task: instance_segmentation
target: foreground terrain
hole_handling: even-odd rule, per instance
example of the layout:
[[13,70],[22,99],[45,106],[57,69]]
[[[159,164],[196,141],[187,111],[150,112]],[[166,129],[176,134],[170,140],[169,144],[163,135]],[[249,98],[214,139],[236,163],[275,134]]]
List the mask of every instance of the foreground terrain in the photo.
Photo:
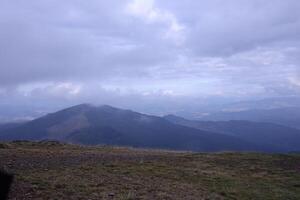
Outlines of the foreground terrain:
[[16,175],[9,199],[240,199],[300,199],[300,154],[285,155],[246,153],[198,153],[135,149],[103,146],[93,147],[86,147],[46,141],[42,142],[20,142],[0,143],[0,167]]

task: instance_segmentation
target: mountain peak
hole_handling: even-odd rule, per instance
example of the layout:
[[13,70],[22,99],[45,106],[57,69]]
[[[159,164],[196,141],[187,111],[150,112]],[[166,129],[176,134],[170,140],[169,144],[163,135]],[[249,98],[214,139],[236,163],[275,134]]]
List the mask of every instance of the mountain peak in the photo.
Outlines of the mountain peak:
[[88,108],[95,107],[95,106],[89,103],[83,103],[81,104],[76,105],[72,107],[69,108]]
[[106,104],[98,106],[98,108],[107,109],[120,110],[120,109]]
[[186,120],[184,118],[171,114],[167,115],[166,114],[163,118],[168,120],[171,121],[176,121],[181,120],[179,121],[184,120]]
[[64,109],[65,110],[79,111],[83,111],[95,109],[95,110],[112,111],[120,111],[124,109],[114,107],[106,104],[100,105],[95,105],[88,103],[83,103],[81,104],[80,104]]
[[91,109],[95,107],[96,106],[91,105],[93,104],[84,103],[83,104],[79,104],[74,106],[69,107],[65,109],[58,111],[60,113],[70,113],[68,112],[75,113],[80,113]]

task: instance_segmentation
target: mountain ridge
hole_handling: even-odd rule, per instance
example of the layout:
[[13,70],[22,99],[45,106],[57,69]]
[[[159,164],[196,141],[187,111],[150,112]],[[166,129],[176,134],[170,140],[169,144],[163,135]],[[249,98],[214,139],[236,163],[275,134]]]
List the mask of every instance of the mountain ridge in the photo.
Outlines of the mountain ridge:
[[261,145],[275,146],[283,151],[296,151],[300,150],[300,130],[293,128],[285,126],[272,123],[264,122],[257,122],[242,120],[218,121],[208,121],[190,120],[180,117],[173,115],[168,115],[163,117],[173,123],[202,130],[234,136],[244,140],[250,142]]
[[161,148],[177,150],[206,151],[273,151],[278,149],[271,149],[248,142],[232,136],[211,132],[174,124],[161,117],[143,114],[129,110],[120,109],[107,105],[95,106],[88,104],[80,104],[44,116],[15,128],[7,129],[3,132],[0,132],[0,139],[5,140],[17,140],[15,139],[36,140],[50,139],[83,144],[105,144],[127,146],[153,148]]

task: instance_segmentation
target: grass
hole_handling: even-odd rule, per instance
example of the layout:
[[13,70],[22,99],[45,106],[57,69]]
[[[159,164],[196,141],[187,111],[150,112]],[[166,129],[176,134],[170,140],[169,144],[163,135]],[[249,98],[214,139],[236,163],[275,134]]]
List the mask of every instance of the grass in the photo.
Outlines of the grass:
[[288,199],[300,199],[300,154],[294,154],[287,155],[273,154],[243,153],[198,153],[149,150],[114,147],[87,147],[50,142],[22,142],[7,143],[0,145],[0,167],[16,175],[10,196],[11,199],[132,199],[242,199],[261,199],[265,200]]

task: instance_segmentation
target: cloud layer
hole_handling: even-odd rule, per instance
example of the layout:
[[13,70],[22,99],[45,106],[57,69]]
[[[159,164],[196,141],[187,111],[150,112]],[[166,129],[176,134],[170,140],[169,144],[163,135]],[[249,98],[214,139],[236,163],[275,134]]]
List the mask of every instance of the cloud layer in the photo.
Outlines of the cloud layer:
[[92,0],[88,1],[76,0],[46,0],[42,1],[34,0],[1,0],[0,8],[0,104],[8,103],[14,96],[19,103],[30,101],[62,102],[67,99],[72,102],[80,102],[109,103],[113,101],[132,102],[132,99],[141,99],[145,98],[160,102],[165,98],[173,99],[206,97],[237,98],[262,98],[274,96],[300,95],[300,2],[296,0],[234,0],[188,1],[170,0],[161,1],[149,0],[118,0],[106,1]]

